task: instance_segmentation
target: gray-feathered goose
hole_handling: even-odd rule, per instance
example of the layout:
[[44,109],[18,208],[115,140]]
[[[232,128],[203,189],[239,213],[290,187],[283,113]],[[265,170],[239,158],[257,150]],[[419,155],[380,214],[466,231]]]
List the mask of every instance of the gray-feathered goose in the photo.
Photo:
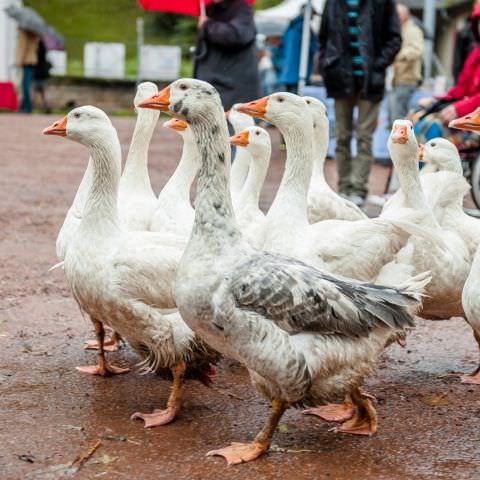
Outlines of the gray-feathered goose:
[[211,451],[207,455],[222,455],[230,465],[253,460],[268,450],[273,433],[284,411],[290,406],[313,405],[350,393],[356,406],[355,416],[340,427],[340,431],[351,433],[373,433],[376,425],[375,411],[371,403],[358,389],[366,376],[374,371],[377,360],[392,332],[414,324],[407,308],[418,304],[418,291],[423,285],[412,285],[397,289],[342,280],[291,258],[255,249],[243,238],[234,217],[228,182],[230,159],[228,135],[219,95],[211,85],[200,80],[182,79],[176,81],[142,105],[158,109],[187,120],[197,140],[202,160],[198,178],[195,221],[190,239],[179,266],[175,292],[176,301],[183,318],[197,334],[214,348],[238,360],[248,367],[254,385],[272,403],[272,414],[253,442],[244,444],[235,443],[223,449]]

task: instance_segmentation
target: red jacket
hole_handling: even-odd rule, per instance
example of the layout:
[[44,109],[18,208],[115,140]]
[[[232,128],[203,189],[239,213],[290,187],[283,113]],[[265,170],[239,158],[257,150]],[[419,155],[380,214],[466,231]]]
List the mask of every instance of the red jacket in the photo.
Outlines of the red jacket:
[[453,103],[459,117],[466,115],[470,113],[480,106],[480,46],[473,49],[469,54],[461,71],[456,85],[447,92],[443,99],[458,99]]

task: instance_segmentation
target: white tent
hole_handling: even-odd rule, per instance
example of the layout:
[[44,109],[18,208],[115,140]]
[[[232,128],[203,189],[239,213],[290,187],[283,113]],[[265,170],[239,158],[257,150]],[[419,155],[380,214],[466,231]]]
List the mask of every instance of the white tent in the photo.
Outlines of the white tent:
[[[307,0],[285,0],[277,6],[271,8],[259,11],[255,15],[255,22],[259,33],[269,36],[276,35],[282,35],[290,22],[293,19],[301,12],[302,6],[306,4]],[[325,0],[312,0],[313,9],[318,13],[322,13]]]
[[15,56],[16,38],[17,32],[16,23],[8,17],[4,10],[7,7],[13,4],[18,5],[23,3],[19,0],[0,0],[0,81],[10,81],[14,80],[15,74]]

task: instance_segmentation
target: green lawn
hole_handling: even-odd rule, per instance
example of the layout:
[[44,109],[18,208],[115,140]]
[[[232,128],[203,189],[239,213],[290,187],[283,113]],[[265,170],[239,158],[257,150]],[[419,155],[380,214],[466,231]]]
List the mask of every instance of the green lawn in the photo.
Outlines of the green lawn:
[[[135,0],[25,0],[24,4],[32,7],[36,10],[65,37],[66,41],[68,57],[68,75],[83,76],[83,47],[85,43],[90,41],[107,42],[123,42],[126,46],[126,77],[134,77],[136,72],[136,18],[141,17],[145,18],[145,42],[149,44],[174,44],[182,46],[183,58],[181,72],[182,76],[191,76],[191,64],[188,54],[188,48],[194,44],[195,26],[195,19],[188,17],[147,12],[140,8]],[[255,8],[265,8],[280,3],[280,0],[257,0]]]

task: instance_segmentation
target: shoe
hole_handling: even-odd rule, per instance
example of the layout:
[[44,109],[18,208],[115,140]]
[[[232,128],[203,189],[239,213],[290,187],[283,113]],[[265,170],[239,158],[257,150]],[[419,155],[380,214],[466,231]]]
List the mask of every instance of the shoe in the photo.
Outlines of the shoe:
[[359,195],[353,194],[352,194],[348,196],[348,199],[357,206],[360,207],[362,207],[365,202],[365,199]]

